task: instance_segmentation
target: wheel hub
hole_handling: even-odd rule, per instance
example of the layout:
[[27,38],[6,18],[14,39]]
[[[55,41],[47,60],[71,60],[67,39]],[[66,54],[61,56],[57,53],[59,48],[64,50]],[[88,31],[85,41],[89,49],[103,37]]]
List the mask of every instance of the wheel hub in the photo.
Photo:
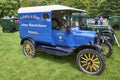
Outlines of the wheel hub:
[[28,47],[27,51],[30,52],[30,49]]
[[32,49],[31,44],[27,43],[29,44],[26,44],[25,48],[26,47],[27,54],[29,55],[33,54],[33,50]]
[[88,60],[87,63],[88,65],[92,65],[93,62],[90,60]]

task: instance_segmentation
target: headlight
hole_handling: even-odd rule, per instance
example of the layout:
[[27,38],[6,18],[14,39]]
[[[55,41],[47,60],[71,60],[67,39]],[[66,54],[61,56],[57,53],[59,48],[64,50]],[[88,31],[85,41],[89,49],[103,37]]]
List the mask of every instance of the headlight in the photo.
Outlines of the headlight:
[[97,32],[94,38],[94,44],[99,44],[100,40],[100,34],[98,33]]
[[112,27],[108,26],[108,29],[111,30],[111,28]]
[[115,33],[113,28],[110,26],[108,26],[109,31],[112,35],[113,34]]
[[113,31],[113,28],[110,26],[108,26],[108,29],[112,31]]

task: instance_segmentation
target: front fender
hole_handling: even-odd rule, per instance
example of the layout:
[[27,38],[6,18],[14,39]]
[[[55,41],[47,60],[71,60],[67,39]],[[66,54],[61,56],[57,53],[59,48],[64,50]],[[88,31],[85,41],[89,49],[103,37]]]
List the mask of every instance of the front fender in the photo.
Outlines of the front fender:
[[88,48],[93,49],[97,51],[100,51],[101,52],[105,50],[99,45],[95,44],[90,44],[88,45],[84,45],[79,47],[80,51],[81,50]]
[[100,33],[102,34],[106,33],[115,34],[113,31],[109,30],[104,30]]

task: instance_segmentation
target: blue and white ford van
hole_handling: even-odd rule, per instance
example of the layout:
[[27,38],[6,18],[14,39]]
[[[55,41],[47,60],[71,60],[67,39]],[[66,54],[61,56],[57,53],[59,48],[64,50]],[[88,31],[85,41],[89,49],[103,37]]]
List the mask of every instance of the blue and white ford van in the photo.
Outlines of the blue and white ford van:
[[44,6],[30,7],[20,8],[18,11],[19,26],[21,42],[21,45],[23,45],[23,49],[24,53],[27,57],[35,57],[38,50],[39,51],[45,52],[47,53],[54,54],[60,56],[65,56],[69,55],[75,51],[77,50],[78,51],[79,49],[79,53],[77,54],[76,61],[79,68],[81,70],[86,73],[91,74],[99,74],[103,72],[105,68],[105,62],[104,57],[100,54],[103,50],[102,47],[97,44],[99,41],[99,37],[97,33],[93,31],[85,31],[78,29],[79,25],[77,21],[75,22],[73,22],[72,17],[71,18],[72,13],[78,13],[85,12],[85,10],[82,10],[65,6],[59,5],[47,5],[49,6]]

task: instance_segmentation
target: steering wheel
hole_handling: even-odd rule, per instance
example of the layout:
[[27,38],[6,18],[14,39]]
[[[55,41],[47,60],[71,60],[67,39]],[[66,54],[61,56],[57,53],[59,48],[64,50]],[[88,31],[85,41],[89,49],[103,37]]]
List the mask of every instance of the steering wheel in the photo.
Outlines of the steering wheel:
[[64,19],[62,19],[62,21],[59,25],[60,29],[64,28],[67,29],[67,27],[66,20]]

